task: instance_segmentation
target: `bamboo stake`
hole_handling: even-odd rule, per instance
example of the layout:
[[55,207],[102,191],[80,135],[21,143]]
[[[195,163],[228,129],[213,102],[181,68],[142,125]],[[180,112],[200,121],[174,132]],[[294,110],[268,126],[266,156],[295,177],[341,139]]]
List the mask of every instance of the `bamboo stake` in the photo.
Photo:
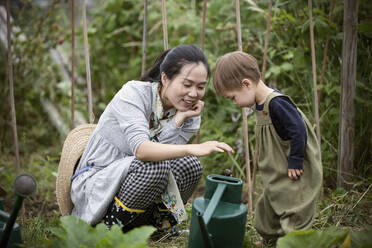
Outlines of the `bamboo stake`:
[[[203,3],[203,10],[202,21],[201,44],[201,48],[204,52],[205,38],[205,32],[206,16],[207,4],[207,0],[204,0]],[[196,144],[199,144],[200,142],[200,129],[199,129],[196,134]]]
[[[269,4],[267,21],[266,30],[265,40],[264,51],[263,61],[262,68],[262,76],[263,80],[265,80],[266,66],[267,54],[269,39],[270,28],[271,24],[272,4],[272,0],[270,0]],[[258,144],[256,140],[256,142],[254,154],[253,161],[252,186],[252,190],[254,193],[256,181],[257,164],[258,152]]]
[[146,55],[147,37],[147,0],[144,0],[143,3],[143,25],[142,42],[142,67],[141,74],[142,76],[145,72],[146,68]]
[[11,32],[10,17],[10,13],[9,0],[6,1],[7,21],[7,32],[8,54],[8,69],[9,89],[11,112],[12,124],[14,143],[14,148],[17,174],[21,173],[20,172],[20,167],[19,148],[18,143],[17,126],[15,109],[14,90],[13,69],[12,62],[12,58],[11,49],[12,51],[11,42]]
[[309,15],[310,23],[310,29],[311,47],[312,65],[313,83],[314,103],[315,113],[316,129],[317,137],[319,145],[321,144],[320,128],[319,119],[318,100],[317,88],[316,73],[316,61],[315,54],[314,35],[313,30],[312,11],[312,0],[308,0]]
[[[249,146],[248,139],[248,128],[247,121],[246,108],[242,108],[243,123],[244,133],[245,158],[246,176],[246,177],[248,188],[248,206],[249,214],[252,214],[253,207],[252,204],[252,188],[250,170]],[[241,30],[240,9],[240,5],[239,0],[235,0],[236,10],[236,17],[238,42],[238,47],[239,51],[242,51],[242,43]]]
[[266,66],[267,52],[269,40],[269,37],[271,21],[272,5],[272,0],[270,0],[269,3],[268,13],[266,29],[265,41],[264,50],[263,62],[262,69],[262,77],[264,81],[265,79]]
[[253,173],[252,178],[252,189],[253,193],[255,191],[256,181],[257,167],[258,151],[258,142],[256,139],[256,143],[253,158],[253,170],[252,175]]
[[242,42],[241,31],[241,27],[240,10],[240,4],[239,0],[235,0],[236,10],[236,21],[237,29],[236,27],[237,33],[238,49],[240,51],[242,51]]
[[142,76],[145,72],[146,68],[146,56],[147,38],[147,0],[144,0],[144,11],[143,28],[143,33],[142,50],[142,67],[141,74]]
[[88,40],[87,27],[86,8],[86,0],[83,0],[82,10],[83,20],[83,24],[84,44],[84,50],[85,54],[86,70],[87,81],[88,99],[88,103],[89,119],[89,123],[93,123],[94,119],[93,114],[92,93],[91,80],[90,68],[89,53]]
[[72,130],[74,127],[75,117],[74,113],[75,93],[74,95],[75,79],[74,71],[75,65],[75,21],[74,14],[75,16],[74,5],[74,0],[72,0],[71,3],[71,30],[72,34],[71,41],[71,86],[71,121],[70,125]]
[[166,1],[164,0],[162,0],[162,15],[163,31],[163,36],[164,46],[164,50],[168,50],[168,41],[167,26],[166,9]]
[[[327,33],[325,44],[323,56],[322,65],[321,77],[320,80],[319,85],[322,85],[323,83],[325,71],[327,59],[327,55],[329,40],[329,36]],[[335,3],[335,0],[332,0],[329,14],[328,19],[330,23],[332,20],[332,16]],[[322,91],[319,90],[318,93],[318,102],[320,105]]]
[[207,0],[204,0],[203,3],[203,11],[202,22],[201,43],[201,48],[204,52],[205,38],[205,30],[206,18],[207,4]]

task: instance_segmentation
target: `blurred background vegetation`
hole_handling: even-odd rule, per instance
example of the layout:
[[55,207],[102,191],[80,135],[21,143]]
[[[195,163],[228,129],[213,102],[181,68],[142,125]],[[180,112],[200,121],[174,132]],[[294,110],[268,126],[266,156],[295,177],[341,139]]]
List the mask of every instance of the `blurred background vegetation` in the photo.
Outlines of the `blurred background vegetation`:
[[[41,1],[21,0],[11,2],[12,25],[19,28],[13,31],[13,57],[16,110],[22,169],[36,175],[39,181],[39,194],[31,202],[32,207],[42,205],[48,216],[58,216],[54,193],[54,185],[63,139],[50,122],[40,103],[41,99],[46,99],[57,105],[67,126],[69,122],[70,82],[64,79],[50,56],[50,49],[58,48],[66,53],[70,64],[71,44],[71,1]],[[90,60],[93,94],[93,108],[96,122],[113,96],[127,81],[140,78],[141,69],[143,10],[143,2],[138,0],[88,0],[88,27]],[[293,1],[275,0],[273,6],[265,82],[290,95],[311,121],[315,124],[314,117],[309,21],[307,2],[298,0]],[[331,0],[313,0],[313,11],[318,84],[320,78],[325,40],[329,34],[328,60],[323,84],[318,86],[321,96],[319,108],[322,140],[322,154],[325,191],[333,195],[336,188],[340,106],[341,57],[343,33],[343,1],[336,1],[332,21],[328,20]],[[355,106],[355,155],[353,177],[354,190],[362,193],[372,182],[372,87],[372,6],[368,0],[359,0],[358,29],[357,84]],[[211,81],[206,92],[201,131],[201,141],[212,140],[224,140],[236,150],[235,159],[244,171],[243,132],[241,110],[228,101],[214,94]],[[218,57],[237,48],[235,1],[213,0],[208,2],[206,26],[205,52],[213,69]],[[167,0],[168,39],[170,48],[180,44],[191,43],[201,46],[202,0]],[[3,102],[0,106],[0,186],[10,192],[10,184],[16,175],[13,151],[13,137],[11,124],[7,67],[7,50],[0,45],[0,98]],[[242,28],[243,50],[253,55],[262,63],[269,0],[241,0],[240,5]],[[76,84],[75,95],[75,106],[88,120],[85,75],[85,67],[81,13],[81,1],[76,1],[76,74],[84,80]],[[160,1],[148,1],[148,20],[147,69],[163,49],[161,6]],[[234,176],[244,178],[229,159],[224,154],[214,154],[201,159],[204,166],[204,177],[211,173],[222,173],[225,168],[232,169]],[[253,114],[248,116],[248,126],[251,158],[253,159],[255,118]],[[33,216],[41,216],[39,207]],[[372,197],[369,193],[369,199],[365,204],[371,203]],[[364,209],[367,216],[371,214],[369,209]],[[5,6],[5,1],[1,0],[0,5]],[[6,205],[12,206],[10,199]]]

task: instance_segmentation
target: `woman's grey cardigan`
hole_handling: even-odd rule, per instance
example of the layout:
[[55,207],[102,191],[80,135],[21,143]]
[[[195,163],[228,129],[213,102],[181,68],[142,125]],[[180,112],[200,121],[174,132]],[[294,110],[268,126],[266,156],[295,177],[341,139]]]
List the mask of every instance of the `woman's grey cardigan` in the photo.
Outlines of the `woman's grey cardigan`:
[[[110,102],[101,116],[77,167],[76,171],[80,170],[90,165],[92,168],[80,174],[72,181],[71,190],[71,198],[74,205],[72,215],[77,216],[93,225],[101,221],[109,205],[118,191],[121,184],[126,177],[130,165],[135,156],[138,147],[142,142],[150,140],[149,125],[152,112],[153,96],[153,88],[151,82],[130,81],[121,88]],[[160,143],[173,144],[186,144],[190,138],[200,128],[200,116],[186,119],[181,127],[176,126],[174,120],[167,123],[158,138]]]

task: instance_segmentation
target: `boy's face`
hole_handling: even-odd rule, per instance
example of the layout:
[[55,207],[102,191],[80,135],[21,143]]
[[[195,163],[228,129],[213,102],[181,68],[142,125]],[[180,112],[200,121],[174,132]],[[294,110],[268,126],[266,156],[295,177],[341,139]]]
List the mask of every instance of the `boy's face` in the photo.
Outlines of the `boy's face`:
[[223,94],[223,96],[233,101],[233,103],[239,106],[240,107],[252,107],[255,103],[255,88],[252,82],[250,81],[245,81],[246,79],[242,81],[241,87],[233,90],[225,91]]

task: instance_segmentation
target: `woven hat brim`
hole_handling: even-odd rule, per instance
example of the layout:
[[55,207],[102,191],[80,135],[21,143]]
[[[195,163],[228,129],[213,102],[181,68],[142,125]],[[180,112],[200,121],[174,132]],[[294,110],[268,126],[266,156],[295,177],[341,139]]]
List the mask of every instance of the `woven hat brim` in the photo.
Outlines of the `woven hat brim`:
[[71,185],[71,178],[74,172],[76,164],[79,160],[82,155],[93,132],[97,124],[84,124],[77,127],[71,131],[67,136],[63,145],[60,161],[58,169],[58,173],[56,183],[56,192],[57,202],[59,206],[62,216],[70,215],[72,210],[73,206],[70,195]]

